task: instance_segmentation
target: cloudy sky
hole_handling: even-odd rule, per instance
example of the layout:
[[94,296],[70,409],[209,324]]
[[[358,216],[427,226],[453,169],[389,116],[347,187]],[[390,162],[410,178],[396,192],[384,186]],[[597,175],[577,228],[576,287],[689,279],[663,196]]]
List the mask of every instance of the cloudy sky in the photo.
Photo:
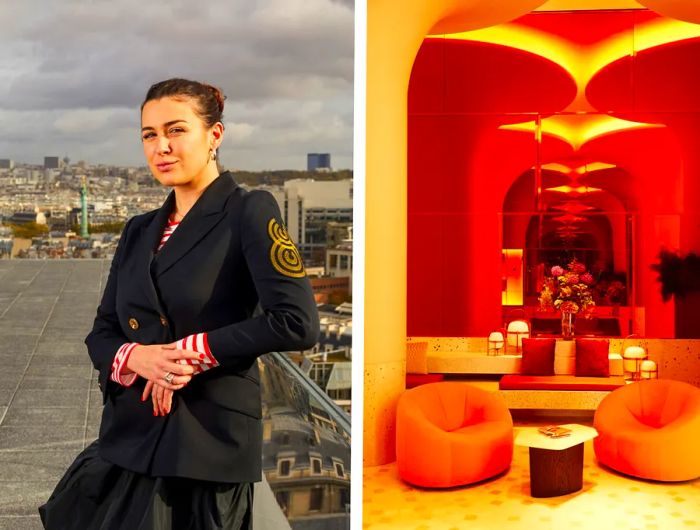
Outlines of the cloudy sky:
[[69,156],[72,161],[84,160],[91,164],[145,165],[140,140],[140,105],[150,84],[171,77],[185,77],[205,81],[222,88],[227,97],[224,119],[227,134],[220,153],[225,167],[244,169],[305,169],[307,152],[330,152],[334,168],[352,168],[353,54],[353,0],[59,0],[1,0],[0,14],[4,26],[0,34],[0,158],[11,158],[17,163],[43,163],[43,156]]

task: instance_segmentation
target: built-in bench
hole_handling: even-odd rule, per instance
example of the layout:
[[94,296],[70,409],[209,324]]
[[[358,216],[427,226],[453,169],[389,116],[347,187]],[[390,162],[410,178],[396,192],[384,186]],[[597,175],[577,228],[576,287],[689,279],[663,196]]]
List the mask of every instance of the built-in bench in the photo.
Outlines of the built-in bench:
[[[413,340],[426,343],[426,373],[435,374],[520,374],[522,364],[522,355],[512,352],[512,347],[507,354],[489,355],[487,351],[487,344],[486,339],[473,338],[430,338]],[[575,341],[557,340],[555,348],[554,371],[556,375],[562,375],[573,374],[575,370]],[[617,345],[611,343],[609,355],[609,373],[613,376],[623,375],[623,361]]]
[[[489,355],[487,337],[409,337],[409,342],[426,342],[426,359],[422,374],[443,374],[448,378],[457,379],[462,378],[489,391],[502,393],[511,409],[567,410],[592,411],[611,390],[582,390],[560,389],[537,390],[529,389],[499,390],[497,379],[501,374],[520,374],[522,359],[511,347],[499,355]],[[650,358],[656,362],[659,370],[658,377],[683,381],[700,387],[700,364],[698,357],[700,350],[700,339],[662,339],[646,338],[634,339],[610,338],[609,351],[610,375],[614,377],[623,375],[623,362],[621,353],[627,345],[640,345],[646,349]],[[557,340],[554,369],[556,375],[572,374],[575,370],[574,341]]]
[[[457,351],[429,351],[427,355],[427,373],[450,374],[517,374],[521,373],[522,355],[488,355],[484,353],[480,353]],[[555,359],[555,373],[562,375],[573,372],[575,364],[575,357],[572,352],[566,351],[566,345],[560,348],[558,343]],[[619,353],[609,353],[609,373],[614,376],[623,375],[623,359]]]
[[499,383],[499,391],[510,409],[544,409],[567,410],[595,410],[600,402],[609,392],[625,385],[625,380],[622,376],[602,377],[579,377],[571,375],[535,376],[511,374],[502,377]]
[[538,376],[511,374],[502,377],[499,382],[499,390],[544,390],[561,391],[565,390],[574,391],[611,391],[625,385],[625,380],[622,376],[614,377],[582,377],[570,375]]

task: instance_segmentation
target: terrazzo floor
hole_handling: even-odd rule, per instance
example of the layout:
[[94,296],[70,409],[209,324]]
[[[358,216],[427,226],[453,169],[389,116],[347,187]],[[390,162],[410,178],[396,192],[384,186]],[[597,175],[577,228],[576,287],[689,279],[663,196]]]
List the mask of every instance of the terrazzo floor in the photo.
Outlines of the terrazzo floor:
[[[493,529],[532,530],[574,529],[579,530],[663,530],[700,529],[700,479],[679,483],[661,483],[635,479],[614,472],[598,464],[594,455],[592,441],[587,441],[584,447],[583,489],[575,493],[554,498],[534,498],[530,496],[528,447],[515,446],[513,462],[509,470],[494,479],[475,485],[444,490],[431,490],[414,487],[400,480],[395,463],[364,469],[363,496],[363,528],[374,530],[400,529],[405,530],[489,530]],[[517,423],[515,429],[524,425],[540,425],[548,422]]]

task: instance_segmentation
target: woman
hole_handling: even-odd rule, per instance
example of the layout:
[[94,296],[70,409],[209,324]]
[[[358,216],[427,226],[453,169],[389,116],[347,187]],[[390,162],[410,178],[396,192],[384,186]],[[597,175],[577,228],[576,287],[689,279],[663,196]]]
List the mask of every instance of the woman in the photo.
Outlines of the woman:
[[257,357],[265,352],[310,349],[318,337],[318,318],[310,285],[298,252],[286,233],[273,195],[263,191],[247,192],[237,186],[229,172],[219,173],[216,154],[225,133],[222,118],[225,97],[213,86],[181,79],[172,79],[152,85],[141,108],[143,151],[157,181],[174,188],[160,209],[130,219],[122,232],[93,328],[85,340],[103,392],[104,408],[98,440],[79,455],[40,512],[46,529],[234,529],[251,527],[252,483],[261,479],[261,408]]

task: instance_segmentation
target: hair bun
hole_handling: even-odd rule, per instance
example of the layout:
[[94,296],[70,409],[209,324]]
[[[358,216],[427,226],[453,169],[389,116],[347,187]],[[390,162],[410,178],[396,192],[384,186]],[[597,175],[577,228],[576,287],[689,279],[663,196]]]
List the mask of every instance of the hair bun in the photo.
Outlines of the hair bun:
[[211,85],[204,84],[212,93],[217,102],[218,107],[220,112],[222,113],[224,109],[224,101],[226,97],[220,89]]

